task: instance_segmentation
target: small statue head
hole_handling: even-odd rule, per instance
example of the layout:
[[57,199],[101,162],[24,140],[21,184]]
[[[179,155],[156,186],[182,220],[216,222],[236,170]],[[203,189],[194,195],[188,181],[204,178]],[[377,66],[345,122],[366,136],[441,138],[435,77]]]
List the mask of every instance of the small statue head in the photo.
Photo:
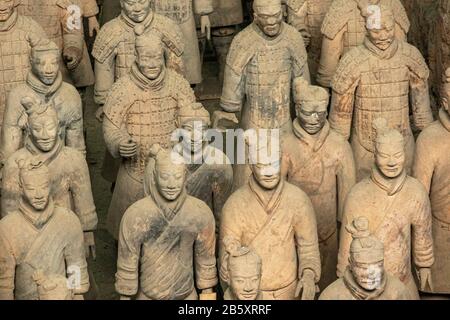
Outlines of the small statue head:
[[373,125],[376,132],[375,155],[375,161],[376,165],[382,174],[387,178],[395,178],[399,176],[403,173],[406,159],[405,148],[405,141],[403,136],[399,131],[388,128],[387,121],[383,118],[374,119]]
[[31,48],[30,60],[31,68],[32,73],[43,83],[46,85],[52,85],[55,81],[59,73],[60,63],[60,51],[55,43],[47,39],[38,37],[35,35],[31,34],[28,38]]
[[142,26],[138,26],[135,28],[136,38],[135,46],[136,52],[136,61],[138,68],[142,74],[146,77],[151,80],[155,80],[159,77],[163,70],[165,65],[164,48],[161,39],[157,36],[149,32],[145,32],[144,28]]
[[147,184],[156,185],[156,188],[161,196],[168,201],[175,201],[180,195],[185,188],[186,178],[186,166],[183,157],[173,150],[168,150],[164,149],[158,144],[154,144],[150,149],[150,154],[151,158],[146,171],[151,171],[150,178],[154,180],[146,183]]
[[206,142],[205,139],[203,139],[205,131],[210,127],[211,123],[210,116],[209,112],[205,109],[201,103],[192,103],[192,104],[184,106],[180,108],[177,120],[177,127],[183,129],[183,138],[187,147],[188,145],[192,153],[200,150]]
[[281,31],[283,20],[283,12],[281,0],[254,0],[253,5],[254,17],[254,21],[264,34],[269,37],[275,37],[279,35]]
[[294,80],[294,94],[297,118],[302,128],[310,135],[314,135],[321,131],[326,123],[328,114],[327,110],[329,101],[329,95],[326,89],[318,86],[312,86],[304,79],[300,77]]
[[370,291],[380,288],[385,275],[384,262],[384,246],[382,242],[375,237],[370,235],[368,218],[363,217],[358,217],[346,228],[352,235],[353,239],[350,248],[350,257],[349,259],[350,269],[355,280],[363,289]]
[[0,0],[0,22],[4,22],[8,20],[12,15],[14,11],[16,6],[18,5],[18,1],[16,0]]
[[38,102],[32,98],[28,97],[23,97],[21,103],[25,109],[27,117],[27,129],[29,137],[36,147],[43,152],[51,151],[56,145],[60,133],[60,129],[58,116],[53,104],[51,101],[49,103],[43,102]]
[[248,148],[248,154],[250,167],[254,177],[260,186],[265,189],[271,190],[276,188],[280,182],[281,178],[281,156],[280,149],[279,129],[262,129],[252,130],[246,130],[246,141]]
[[144,21],[152,10],[152,0],[120,0],[120,4],[122,12],[131,20],[136,23],[140,23]]
[[239,300],[256,300],[259,294],[262,271],[262,262],[260,257],[252,250],[246,247],[242,247],[234,252],[230,252],[227,265],[230,289],[231,289],[235,297]]
[[448,113],[450,114],[450,110],[449,106],[450,100],[450,68],[447,68],[443,76],[442,82],[441,93],[441,105],[443,109],[444,110]]
[[42,270],[37,270],[33,275],[33,279],[36,283],[38,290],[39,300],[73,300],[73,291],[69,288],[68,281],[64,276],[55,274],[53,275],[45,275]]
[[368,39],[379,49],[384,51],[389,48],[395,39],[395,22],[394,15],[391,8],[383,5],[369,5],[363,13],[366,19],[366,28],[368,32]]
[[50,191],[50,181],[48,168],[39,160],[31,158],[32,159],[21,159],[18,164],[19,168],[19,184],[22,190],[22,199],[37,211],[42,211],[46,209],[49,201]]

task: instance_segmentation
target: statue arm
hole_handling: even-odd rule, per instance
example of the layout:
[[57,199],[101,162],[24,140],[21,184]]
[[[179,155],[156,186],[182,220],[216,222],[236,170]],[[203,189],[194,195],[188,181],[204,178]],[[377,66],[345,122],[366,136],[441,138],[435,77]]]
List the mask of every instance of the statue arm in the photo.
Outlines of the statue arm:
[[99,8],[96,1],[94,0],[82,0],[82,6],[83,16],[86,17],[91,17],[96,16],[99,12]]
[[15,276],[16,262],[15,258],[13,254],[13,250],[9,243],[0,232],[0,288],[0,300],[14,300]]
[[213,197],[214,215],[216,223],[216,229],[220,224],[220,216],[224,205],[228,198],[232,194],[233,176],[233,170],[231,165],[224,165],[224,169],[220,177],[219,181],[215,182],[213,188]]
[[11,161],[7,161],[3,170],[2,180],[1,185],[1,217],[4,217],[10,213],[18,209],[18,203],[21,196],[21,191],[19,185],[19,171],[17,165]]
[[288,23],[301,33],[303,37],[305,43],[305,47],[309,45],[309,40],[311,36],[310,31],[307,24],[307,1],[304,1],[302,5],[297,9],[296,7],[295,9],[288,6],[288,15],[287,19]]
[[19,150],[23,143],[23,128],[19,125],[19,120],[24,113],[25,115],[24,109],[20,102],[20,95],[14,89],[8,96],[1,130],[0,161],[3,166],[7,160],[15,151]]
[[105,142],[108,149],[112,156],[117,159],[121,157],[119,149],[120,147],[120,143],[124,140],[131,137],[123,130],[114,125],[105,115],[103,122],[103,133]]
[[420,77],[415,73],[411,71],[410,86],[410,94],[412,111],[415,125],[421,130],[425,128],[433,122],[433,117],[431,108],[430,104],[430,100],[428,82],[428,77]]
[[346,269],[349,264],[350,251],[350,247],[352,240],[351,234],[347,231],[346,227],[349,223],[349,222],[353,220],[353,200],[350,194],[345,201],[340,233],[339,240],[338,262],[337,267],[337,276],[342,277]]
[[345,200],[352,187],[356,184],[356,171],[355,162],[352,150],[349,144],[346,141],[343,147],[343,151],[339,158],[340,164],[337,172],[338,200],[338,213],[337,219],[340,223],[342,220]]
[[434,256],[432,232],[432,218],[431,205],[427,193],[423,190],[421,199],[417,202],[417,207],[414,211],[412,222],[413,256],[415,265],[419,268],[430,268],[434,262]]
[[346,92],[342,94],[337,92],[333,90],[332,94],[331,105],[331,109],[329,119],[330,125],[334,130],[340,134],[347,140],[350,138],[353,112],[354,86],[353,89]]
[[104,62],[95,61],[95,76],[94,97],[94,101],[101,106],[105,104],[107,96],[109,92],[115,81],[115,54],[111,54]]
[[336,71],[338,67],[343,51],[343,46],[344,34],[346,30],[344,27],[335,37],[331,39],[324,35],[323,37],[322,44],[321,56],[318,70],[317,75],[317,83],[324,87],[331,87],[331,82]]
[[175,51],[170,50],[166,50],[165,57],[166,55],[166,64],[167,68],[171,69],[178,73],[180,75],[184,77],[186,76],[186,67],[184,64],[183,55],[177,55]]
[[431,189],[431,185],[435,166],[434,159],[430,156],[434,154],[428,149],[428,143],[430,142],[424,141],[424,136],[419,136],[416,146],[413,168],[412,169],[412,175],[422,183],[426,190],[429,195]]
[[245,80],[244,72],[238,75],[228,64],[225,66],[224,83],[220,104],[223,110],[227,112],[234,113],[241,111],[245,93],[244,94]]
[[[68,8],[61,8],[61,18],[60,18],[63,37],[63,50],[65,51],[69,48],[76,48],[77,52],[81,55],[83,51],[84,41],[84,36],[82,22],[82,16],[78,17],[77,13],[69,12]],[[80,8],[80,13],[82,13],[82,8]],[[79,21],[74,24],[71,22],[76,22],[74,21]]]
[[69,123],[66,129],[65,140],[65,144],[69,147],[76,149],[84,155],[86,154],[86,148],[84,136],[83,117],[82,102],[80,97],[77,92],[74,96],[76,101],[73,107],[74,111],[74,116]]

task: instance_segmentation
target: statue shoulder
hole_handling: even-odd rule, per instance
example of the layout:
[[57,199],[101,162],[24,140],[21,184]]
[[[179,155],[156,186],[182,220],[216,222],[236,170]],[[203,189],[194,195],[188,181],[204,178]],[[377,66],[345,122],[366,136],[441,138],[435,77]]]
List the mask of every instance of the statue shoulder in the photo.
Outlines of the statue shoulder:
[[303,65],[307,63],[307,54],[302,35],[299,31],[290,25],[284,22],[286,40],[288,41],[288,47],[291,53],[295,60],[298,64]]
[[41,26],[33,19],[29,17],[21,15],[19,15],[17,23],[17,27],[27,33],[33,33],[39,36],[47,38],[47,36],[45,32]]
[[421,79],[428,79],[430,72],[424,58],[418,49],[412,45],[405,42],[399,42],[399,50],[402,55],[401,60],[407,65],[411,72],[412,72]]
[[173,52],[178,56],[181,56],[184,52],[184,43],[182,33],[180,27],[172,20],[162,15],[155,13],[154,22],[154,28],[158,29],[162,36],[162,40],[165,45]]
[[129,76],[124,76],[119,79],[112,87],[104,105],[104,112],[106,117],[115,125],[120,126],[124,116],[131,105],[133,101],[135,101],[139,95],[139,93],[135,85]]
[[96,38],[92,52],[93,57],[98,61],[102,63],[113,53],[126,34],[126,30],[122,25],[119,17],[106,23],[100,30]]
[[354,10],[357,10],[356,4],[354,1],[342,0],[334,0],[331,5],[324,19],[322,24],[321,31],[323,35],[330,39],[334,39],[339,32],[348,22],[351,14]]
[[257,49],[259,40],[257,35],[253,28],[253,25],[250,25],[237,34],[233,40],[227,57],[227,65],[232,68],[232,70],[238,74],[241,74],[248,63],[254,55]]
[[332,81],[332,87],[336,92],[341,94],[348,90],[356,81],[360,74],[360,67],[363,63],[369,59],[368,50],[362,45],[352,49],[344,55],[339,64],[335,74]]

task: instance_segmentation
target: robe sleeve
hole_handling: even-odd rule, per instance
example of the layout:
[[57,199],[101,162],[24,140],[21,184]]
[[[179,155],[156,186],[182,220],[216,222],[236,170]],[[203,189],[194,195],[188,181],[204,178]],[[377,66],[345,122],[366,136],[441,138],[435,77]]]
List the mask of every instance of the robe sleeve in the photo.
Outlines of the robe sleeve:
[[199,233],[195,242],[195,271],[197,288],[201,290],[212,288],[218,283],[217,274],[215,252],[216,243],[215,234],[215,224],[214,217],[210,209],[205,204],[203,208],[198,208],[205,212],[205,225]]
[[82,103],[81,98],[77,91],[74,89],[73,99],[74,101],[72,114],[69,123],[67,124],[65,136],[65,142],[66,146],[76,149],[85,155],[86,153],[86,148],[84,135],[83,116]]
[[344,141],[342,145],[342,151],[340,154],[338,168],[337,172],[338,200],[338,214],[337,219],[340,223],[342,220],[343,212],[345,200],[352,187],[356,184],[356,171],[355,162],[352,150],[350,145],[348,142]]
[[178,107],[180,108],[185,106],[189,106],[196,101],[196,99],[195,94],[190,85],[188,81],[183,77],[178,74],[176,74],[177,83],[176,87],[177,89],[177,93]]
[[15,274],[16,264],[16,260],[13,254],[13,251],[11,246],[7,239],[3,235],[0,227],[0,300],[14,300]]
[[430,141],[426,141],[423,135],[420,135],[417,141],[416,147],[413,167],[412,171],[413,173],[412,175],[422,183],[426,190],[429,195],[431,189],[431,185],[435,167],[435,161],[431,156],[435,153],[430,150],[429,145]]
[[91,17],[95,16],[99,13],[99,9],[96,1],[94,0],[81,0],[83,8],[82,7],[83,12],[83,16],[88,18]]
[[113,157],[117,159],[120,158],[120,151],[119,153],[120,142],[125,139],[129,139],[130,137],[127,132],[123,129],[119,128],[112,123],[107,117],[104,117],[103,122],[103,131],[105,143],[109,151]]
[[[426,76],[420,75],[412,71],[410,74],[410,95],[413,117],[414,122],[415,126],[421,130],[425,128],[433,122],[433,117],[430,104],[429,88],[428,83],[428,75]],[[426,67],[424,60],[423,63]]]
[[216,224],[216,229],[220,224],[220,219],[222,210],[225,203],[229,196],[231,195],[233,182],[233,170],[231,165],[222,165],[221,168],[222,172],[219,176],[218,180],[214,182],[213,187],[213,203],[214,209],[213,213],[215,218]]
[[111,54],[106,58],[104,62],[95,61],[95,77],[94,96],[94,102],[100,105],[104,105],[107,99],[108,94],[115,81],[115,54]]
[[323,37],[322,44],[321,56],[318,70],[317,75],[317,83],[324,87],[331,87],[331,82],[336,71],[343,51],[343,44],[344,34],[346,30],[345,28],[342,28],[333,39],[331,39],[324,35]]
[[422,190],[420,199],[416,200],[416,210],[414,210],[414,215],[412,219],[412,235],[413,243],[412,247],[414,260],[415,265],[419,268],[428,268],[432,266],[434,262],[434,256],[432,232],[432,218],[430,201],[427,194],[421,185],[420,186]]
[[242,104],[245,96],[244,90],[245,86],[245,71],[240,74],[236,73],[231,66],[227,63],[225,67],[224,76],[224,84],[221,98],[220,103],[220,107],[227,112],[240,112],[242,108]]
[[[64,49],[72,47],[79,49],[80,55],[82,55],[84,43],[84,36],[82,24],[83,24],[82,18],[82,8],[79,8],[79,12],[72,13],[68,11],[68,6],[62,4],[61,8],[61,12],[60,16],[61,25],[63,36]],[[75,19],[79,19],[80,26],[72,26],[71,21]],[[81,15],[79,16],[76,14],[78,13]]]
[[21,194],[21,190],[19,184],[19,173],[18,166],[12,158],[9,158],[5,165],[3,169],[2,183],[1,198],[1,217],[4,217],[10,213],[18,209],[18,205]]

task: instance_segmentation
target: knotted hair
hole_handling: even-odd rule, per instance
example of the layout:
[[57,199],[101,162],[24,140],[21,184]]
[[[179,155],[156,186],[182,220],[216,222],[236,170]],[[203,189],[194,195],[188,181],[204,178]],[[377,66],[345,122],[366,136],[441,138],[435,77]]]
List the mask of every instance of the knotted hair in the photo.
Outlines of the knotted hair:
[[352,223],[346,226],[346,230],[351,234],[353,239],[350,246],[350,260],[359,263],[374,263],[382,261],[384,258],[384,247],[383,243],[375,237],[371,235],[369,228],[369,220],[365,217],[358,217],[352,221]]

